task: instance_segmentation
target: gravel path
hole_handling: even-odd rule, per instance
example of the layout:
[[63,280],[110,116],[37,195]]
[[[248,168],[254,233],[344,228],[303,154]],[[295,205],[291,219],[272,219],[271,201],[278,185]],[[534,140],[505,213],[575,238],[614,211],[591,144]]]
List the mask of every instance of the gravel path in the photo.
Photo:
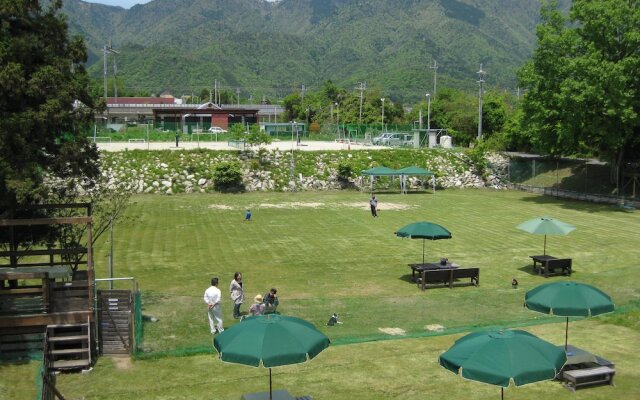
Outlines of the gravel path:
[[[229,146],[227,142],[180,142],[178,147],[175,146],[175,142],[152,142],[148,143],[140,142],[113,142],[111,143],[97,143],[99,150],[104,151],[144,150],[190,150],[199,148],[221,150],[236,150],[236,147]],[[364,145],[360,144],[318,141],[303,141],[298,145],[291,141],[278,141],[262,147],[272,150],[278,149],[282,151],[290,151],[292,148],[297,151],[345,150],[383,149],[388,147],[382,146]]]

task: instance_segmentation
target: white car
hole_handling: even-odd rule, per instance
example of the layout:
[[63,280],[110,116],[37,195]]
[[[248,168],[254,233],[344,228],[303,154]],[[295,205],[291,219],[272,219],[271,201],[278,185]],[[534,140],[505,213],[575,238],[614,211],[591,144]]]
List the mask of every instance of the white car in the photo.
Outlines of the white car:
[[400,143],[400,135],[396,133],[383,133],[378,136],[374,138],[373,139],[372,141],[374,145],[379,145],[388,146],[399,145]]
[[227,130],[225,130],[220,127],[213,126],[208,129],[208,132],[213,133],[219,134],[223,133],[227,133]]

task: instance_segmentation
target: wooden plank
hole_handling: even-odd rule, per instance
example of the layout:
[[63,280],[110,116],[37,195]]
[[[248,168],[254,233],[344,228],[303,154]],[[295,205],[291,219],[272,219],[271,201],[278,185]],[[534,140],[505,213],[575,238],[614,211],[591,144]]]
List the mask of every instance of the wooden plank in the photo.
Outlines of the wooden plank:
[[43,340],[39,340],[41,341],[33,342],[7,343],[6,344],[0,343],[0,351],[4,352],[7,351],[14,351],[31,350],[36,349],[43,350]]
[[86,334],[84,335],[58,335],[51,337],[48,338],[49,342],[61,342],[84,341],[88,340],[88,336]]
[[[68,266],[70,262],[63,261],[59,261],[61,262],[52,262],[30,263],[19,263],[20,267],[35,267],[58,266]],[[86,265],[88,261],[79,260],[81,261],[75,261],[72,263],[76,264],[81,265]],[[10,264],[0,264],[0,268],[9,268],[14,267]]]
[[65,369],[82,368],[87,367],[90,365],[90,361],[87,359],[82,359],[80,360],[58,360],[53,362],[53,368],[58,369]]
[[58,312],[41,315],[15,316],[0,317],[0,328],[5,327],[19,327],[42,326],[44,330],[45,325],[66,324],[79,324],[86,323],[88,318],[92,322],[94,319],[93,311],[88,310],[79,310],[81,311]]
[[50,350],[51,355],[63,355],[76,354],[80,354],[85,353],[89,351],[89,348],[73,348],[69,349],[60,349]]
[[24,219],[0,219],[0,226],[24,226],[41,225],[64,224],[87,224],[92,222],[92,217],[57,217],[53,218]]
[[46,279],[48,275],[46,272],[16,272],[10,271],[12,272],[0,272],[0,280],[16,280],[37,279]]
[[[36,287],[38,288],[30,287],[24,287],[26,288],[9,289],[5,289],[0,291],[0,297],[9,297],[13,295],[32,294],[38,294],[42,295],[43,291],[42,287]],[[6,301],[6,298],[5,300],[2,301]]]
[[[51,249],[31,250],[27,250],[5,251],[0,252],[0,257],[15,257],[32,256],[55,255],[83,254],[87,253],[87,247],[77,247],[79,248],[63,249]],[[21,263],[20,266],[24,266]]]
[[22,334],[4,334],[0,335],[0,343],[4,343],[28,341],[41,341],[44,336],[42,333],[24,333]]

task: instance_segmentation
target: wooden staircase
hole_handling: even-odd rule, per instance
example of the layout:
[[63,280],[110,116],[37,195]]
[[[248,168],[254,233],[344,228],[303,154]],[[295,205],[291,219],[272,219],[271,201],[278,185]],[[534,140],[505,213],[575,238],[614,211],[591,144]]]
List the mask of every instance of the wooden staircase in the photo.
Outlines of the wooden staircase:
[[131,354],[132,350],[132,328],[133,324],[132,317],[133,300],[131,291],[127,290],[99,290],[98,295],[99,306],[100,352],[104,355],[122,355]]
[[77,324],[47,325],[47,343],[52,362],[52,370],[73,370],[86,369],[90,368],[92,363],[91,352],[91,327],[89,321],[87,323]]

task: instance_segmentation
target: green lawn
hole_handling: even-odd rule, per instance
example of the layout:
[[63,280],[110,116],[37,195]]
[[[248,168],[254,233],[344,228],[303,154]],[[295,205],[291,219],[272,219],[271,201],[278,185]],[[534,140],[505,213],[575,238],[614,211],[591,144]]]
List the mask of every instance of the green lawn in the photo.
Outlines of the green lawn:
[[[548,254],[573,258],[575,274],[571,279],[595,285],[611,295],[619,308],[637,311],[640,289],[638,232],[640,215],[603,205],[564,201],[516,192],[480,190],[448,190],[430,194],[379,194],[380,218],[372,219],[367,209],[368,194],[352,192],[312,193],[258,193],[231,195],[137,196],[127,212],[129,219],[115,227],[115,276],[135,276],[142,290],[144,315],[158,318],[158,322],[145,322],[143,353],[130,369],[116,369],[110,359],[102,358],[90,374],[59,376],[59,388],[71,398],[238,398],[241,393],[265,389],[268,382],[265,370],[224,364],[213,357],[202,295],[212,275],[221,277],[226,327],[234,325],[226,289],[235,271],[243,272],[248,307],[253,296],[277,286],[281,300],[280,312],[307,319],[317,325],[336,344],[308,364],[275,369],[275,386],[290,388],[296,395],[311,394],[315,399],[392,398],[498,398],[499,389],[462,380],[436,366],[438,354],[450,346],[461,332],[488,326],[512,327],[521,326],[559,344],[563,342],[563,321],[522,309],[524,292],[542,283],[567,279],[562,277],[545,279],[532,274],[528,255],[541,253],[544,238],[519,231],[514,226],[535,216],[550,215],[578,227],[568,236],[548,237]],[[636,311],[571,323],[569,340],[615,361],[618,366],[617,386],[581,391],[583,398],[639,397],[633,367],[640,359],[634,350],[640,336]],[[481,267],[480,286],[420,291],[410,281],[408,263],[421,261],[422,241],[395,238],[394,230],[419,219],[441,223],[453,233],[453,239],[426,243],[427,258],[434,261],[444,256],[461,265]],[[516,393],[509,398],[572,397],[555,382],[508,390]],[[101,240],[95,255],[97,277],[106,277],[108,242]],[[339,313],[345,324],[328,328],[325,323],[333,311]],[[378,340],[396,338],[380,330],[388,327],[404,330],[403,340]],[[446,329],[437,335],[425,328],[435,323]],[[243,222],[245,208],[253,210],[253,221]],[[518,290],[510,288],[514,276],[521,283]],[[177,358],[190,352],[201,355]],[[634,327],[626,328],[612,322]]]

